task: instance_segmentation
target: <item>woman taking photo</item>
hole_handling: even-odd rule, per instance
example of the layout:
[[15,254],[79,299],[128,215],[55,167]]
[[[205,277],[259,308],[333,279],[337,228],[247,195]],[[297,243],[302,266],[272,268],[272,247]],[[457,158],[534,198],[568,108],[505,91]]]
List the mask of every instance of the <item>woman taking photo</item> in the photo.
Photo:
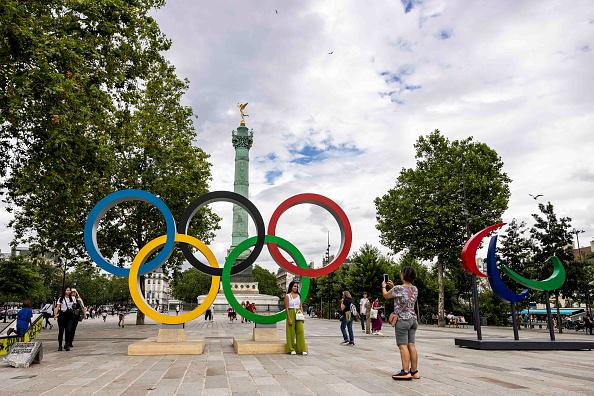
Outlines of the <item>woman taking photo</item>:
[[64,350],[69,351],[70,349],[69,344],[71,339],[71,335],[73,320],[73,312],[76,301],[71,295],[71,288],[67,286],[63,290],[61,297],[58,300],[54,312],[54,319],[57,319],[59,328],[58,339],[59,347],[58,351],[62,351],[62,345],[64,336],[65,336],[66,342]]
[[300,298],[299,287],[299,282],[294,280],[289,283],[287,294],[284,299],[287,316],[286,323],[286,345],[287,353],[294,355],[298,353],[303,355],[307,355],[307,348],[304,336],[304,317],[303,310]]
[[404,380],[419,379],[420,375],[418,372],[418,357],[415,342],[415,336],[418,325],[417,318],[414,307],[418,296],[418,290],[412,283],[416,277],[416,272],[412,267],[408,266],[402,268],[400,275],[403,285],[394,286],[392,280],[387,283],[382,281],[382,291],[384,298],[394,298],[394,312],[397,316],[396,327],[395,325],[396,341],[400,352],[402,367],[400,372],[391,376],[395,380]]
[[[349,345],[354,346],[354,338],[352,326],[353,318],[354,320],[351,310],[351,306],[353,302],[351,295],[349,291],[343,291],[341,303],[340,307],[341,321],[341,330],[344,340],[340,345]],[[348,339],[346,330],[348,326]]]

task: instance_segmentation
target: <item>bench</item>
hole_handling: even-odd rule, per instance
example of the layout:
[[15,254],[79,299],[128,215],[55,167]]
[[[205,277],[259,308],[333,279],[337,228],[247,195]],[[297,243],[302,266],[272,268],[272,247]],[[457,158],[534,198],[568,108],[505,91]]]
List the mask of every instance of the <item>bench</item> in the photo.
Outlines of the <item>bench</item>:
[[466,321],[464,316],[460,316],[458,319],[457,324],[462,327],[465,328],[464,326],[468,325],[470,324]]

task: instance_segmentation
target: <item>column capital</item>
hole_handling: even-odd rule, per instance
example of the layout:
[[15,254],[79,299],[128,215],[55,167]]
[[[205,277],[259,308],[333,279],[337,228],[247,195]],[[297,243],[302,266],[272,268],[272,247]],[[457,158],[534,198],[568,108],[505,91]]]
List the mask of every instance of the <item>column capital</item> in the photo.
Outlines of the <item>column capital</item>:
[[247,133],[247,128],[245,128],[246,131],[243,133],[235,131],[232,131],[232,143],[235,149],[244,148],[249,150],[252,146],[253,142],[253,130],[251,130]]

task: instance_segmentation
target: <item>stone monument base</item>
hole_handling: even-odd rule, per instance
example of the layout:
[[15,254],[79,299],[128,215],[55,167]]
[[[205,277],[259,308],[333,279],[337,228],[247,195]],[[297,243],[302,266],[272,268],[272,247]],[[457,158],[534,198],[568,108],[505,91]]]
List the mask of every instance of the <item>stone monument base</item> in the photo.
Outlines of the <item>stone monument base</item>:
[[233,346],[236,353],[241,355],[245,354],[249,355],[262,354],[286,354],[286,344],[284,340],[280,340],[278,336],[278,331],[275,324],[273,325],[262,325],[256,324],[251,338],[233,338]]
[[199,339],[188,339],[183,328],[179,325],[175,325],[162,328],[159,329],[158,336],[134,343],[128,346],[128,355],[133,356],[146,356],[169,355],[198,355],[203,353],[204,349],[204,341]]

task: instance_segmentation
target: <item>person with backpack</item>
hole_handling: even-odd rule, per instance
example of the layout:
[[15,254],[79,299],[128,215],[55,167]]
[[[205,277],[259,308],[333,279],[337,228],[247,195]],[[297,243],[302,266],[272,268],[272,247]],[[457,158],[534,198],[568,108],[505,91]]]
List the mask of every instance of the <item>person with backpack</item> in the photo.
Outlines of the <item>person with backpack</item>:
[[73,312],[76,301],[71,295],[71,288],[67,286],[63,289],[61,297],[58,300],[54,312],[54,319],[57,319],[59,328],[58,339],[59,346],[58,351],[62,351],[62,345],[64,337],[66,341],[64,348],[65,352],[70,350],[69,344],[71,336],[73,317]]
[[45,320],[44,329],[47,329],[48,325],[50,327],[50,331],[53,327],[53,326],[49,321],[49,320],[53,315],[53,310],[54,308],[52,303],[47,303],[42,307],[41,312]]
[[400,353],[402,368],[399,373],[392,375],[393,380],[404,380],[419,379],[420,375],[418,371],[418,356],[416,348],[415,339],[416,331],[418,326],[415,306],[418,296],[418,289],[412,283],[416,277],[415,269],[409,266],[402,267],[400,275],[403,284],[394,286],[393,282],[382,282],[382,291],[384,298],[394,298],[394,310],[396,321],[395,328],[396,340]]
[[[340,306],[341,322],[341,330],[344,340],[340,345],[347,345],[354,346],[353,322],[356,312],[356,308],[353,303],[352,297],[349,291],[343,291],[342,298]],[[348,338],[347,335],[347,327],[348,329]]]
[[286,345],[287,353],[294,355],[298,353],[304,355],[308,355],[304,332],[304,316],[300,293],[299,292],[299,281],[294,280],[289,283],[287,294],[284,297],[285,309],[287,315],[286,322]]

